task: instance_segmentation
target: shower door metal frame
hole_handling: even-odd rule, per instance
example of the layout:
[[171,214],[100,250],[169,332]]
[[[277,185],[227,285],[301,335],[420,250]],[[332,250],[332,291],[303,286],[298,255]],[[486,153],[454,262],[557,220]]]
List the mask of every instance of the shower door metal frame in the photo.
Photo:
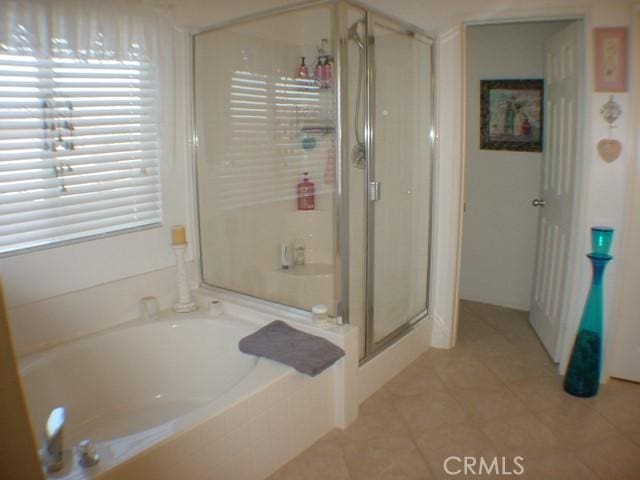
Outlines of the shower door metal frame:
[[[365,282],[365,354],[360,363],[365,363],[409,331],[429,314],[431,293],[432,237],[433,196],[435,153],[435,78],[434,40],[418,28],[380,13],[372,12],[370,8],[364,7],[365,11],[365,33],[366,37],[365,48],[366,64],[364,132],[365,146],[365,161],[366,231],[365,255],[366,259]],[[408,36],[427,45],[430,50],[430,73],[431,119],[431,129],[425,135],[430,147],[430,187],[429,214],[427,254],[427,286],[425,294],[425,308],[407,320],[401,325],[381,339],[376,342],[374,333],[375,323],[374,292],[375,280],[375,203],[378,199],[372,198],[371,189],[378,193],[384,188],[376,181],[375,170],[375,123],[376,103],[375,84],[376,80],[375,67],[375,23],[380,24],[391,31]]]
[[[197,36],[221,29],[302,9],[325,5],[334,5],[333,22],[331,36],[335,46],[336,144],[336,151],[334,265],[336,269],[334,280],[336,315],[343,323],[350,323],[349,307],[350,269],[349,234],[349,140],[346,125],[348,115],[347,56],[348,38],[346,20],[346,7],[352,6],[363,10],[365,18],[366,92],[364,119],[365,131],[366,173],[365,177],[366,213],[366,243],[364,251],[366,258],[365,287],[365,319],[366,337],[365,354],[360,363],[366,362],[407,332],[429,313],[432,281],[433,206],[436,157],[435,59],[434,40],[422,30],[409,23],[355,0],[304,0],[293,4],[266,10],[211,25],[191,33],[189,40],[190,56],[189,60],[191,109],[190,118],[191,167],[193,172],[192,196],[194,204],[194,221],[196,232],[194,243],[198,266],[198,284],[203,287],[249,300],[252,304],[271,307],[275,305],[284,312],[298,316],[302,315],[310,317],[310,313],[299,308],[205,283],[203,273],[199,199],[197,177],[198,143],[196,113],[195,45]],[[368,200],[368,189],[369,175],[374,173],[375,167],[369,159],[374,159],[374,132],[375,93],[373,89],[375,78],[373,53],[376,48],[369,48],[369,42],[373,43],[373,17],[388,24],[389,28],[422,40],[431,47],[431,100],[432,112],[431,130],[425,133],[429,139],[431,162],[430,182],[429,227],[426,309],[378,342],[373,342],[373,289],[368,286],[373,284],[373,256],[368,253],[373,251],[373,211]]]
[[191,112],[190,119],[191,166],[193,174],[192,194],[194,209],[194,221],[196,232],[195,253],[198,265],[197,272],[198,285],[207,289],[234,296],[253,305],[273,308],[274,305],[284,313],[299,317],[311,317],[311,311],[231,289],[206,283],[204,279],[199,198],[197,177],[198,167],[198,146],[196,104],[196,39],[199,35],[254,21],[309,8],[325,6],[333,6],[333,16],[331,38],[336,46],[334,58],[335,67],[336,133],[336,165],[334,221],[335,230],[334,267],[334,283],[336,318],[339,323],[349,323],[348,303],[349,299],[348,202],[348,162],[343,162],[342,148],[343,142],[342,114],[346,107],[346,84],[342,78],[341,71],[346,71],[346,37],[341,34],[345,21],[345,7],[348,2],[341,0],[303,0],[294,4],[273,8],[223,21],[194,31],[189,36],[188,46],[191,54],[189,59]]

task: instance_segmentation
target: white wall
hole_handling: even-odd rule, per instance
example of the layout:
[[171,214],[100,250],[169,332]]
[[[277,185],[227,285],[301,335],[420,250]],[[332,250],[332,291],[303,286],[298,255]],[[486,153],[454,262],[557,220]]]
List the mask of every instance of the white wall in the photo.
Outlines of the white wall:
[[[609,341],[608,350],[611,360],[609,373],[612,376],[640,382],[640,323],[638,319],[638,306],[637,293],[640,289],[640,219],[638,215],[640,208],[640,140],[640,99],[636,94],[633,104],[634,121],[632,131],[634,140],[625,146],[632,154],[630,158],[630,173],[628,177],[628,199],[625,212],[627,233],[623,242],[619,243],[624,262],[621,273],[621,285],[617,292],[607,292],[618,303],[617,321]],[[640,82],[640,37],[637,33],[640,26],[640,8],[636,6],[634,25],[636,33],[631,40],[632,58],[630,77],[632,83],[636,85]]]
[[537,22],[468,27],[466,39],[466,153],[464,193],[465,207],[463,229],[460,298],[521,309],[529,311],[537,236],[538,209],[531,206],[531,201],[539,196],[542,154],[538,152],[480,150],[480,81],[490,79],[541,79],[544,75],[543,41],[548,37],[566,26],[566,22]]
[[[173,151],[166,151],[163,157],[161,168],[164,223],[162,227],[28,253],[0,258],[0,275],[4,283],[7,306],[18,355],[29,353],[49,345],[101,329],[134,318],[138,315],[138,301],[142,296],[153,295],[159,297],[161,306],[165,308],[172,304],[174,296],[174,255],[170,247],[170,226],[174,224],[187,224],[189,238],[195,234],[192,224],[187,136],[188,116],[188,96],[186,76],[187,43],[185,34],[175,31],[173,35],[175,68],[168,80],[175,88],[175,120],[168,119],[171,134],[176,136]],[[174,101],[169,97],[167,107]]]

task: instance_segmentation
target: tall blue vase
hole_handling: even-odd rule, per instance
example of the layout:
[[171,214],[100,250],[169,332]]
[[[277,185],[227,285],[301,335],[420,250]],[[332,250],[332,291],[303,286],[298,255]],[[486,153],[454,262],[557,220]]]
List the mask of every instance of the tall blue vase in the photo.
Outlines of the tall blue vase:
[[[592,282],[570,359],[564,382],[564,390],[575,396],[582,397],[591,397],[596,395],[599,388],[603,351],[603,276],[606,265],[613,257],[608,254],[609,240],[606,253],[601,250],[587,255],[591,262],[593,271]],[[603,231],[591,231],[594,237]],[[612,229],[606,233],[612,236]]]

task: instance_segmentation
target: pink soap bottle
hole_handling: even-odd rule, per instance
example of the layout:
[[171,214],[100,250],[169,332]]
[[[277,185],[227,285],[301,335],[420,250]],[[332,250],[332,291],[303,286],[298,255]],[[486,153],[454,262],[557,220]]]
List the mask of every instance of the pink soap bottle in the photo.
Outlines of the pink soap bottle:
[[308,172],[304,172],[303,182],[298,183],[297,190],[297,198],[298,210],[315,210],[315,186],[313,182],[309,181],[308,176]]
[[332,64],[331,60],[328,56],[325,61],[325,63],[323,67],[323,73],[324,87],[327,88],[331,87],[332,83],[332,74],[333,76],[332,68]]
[[318,57],[316,64],[315,71],[315,79],[318,85],[321,87],[324,79],[324,69],[322,59],[322,57]]
[[301,57],[301,63],[298,69],[298,77],[301,78],[308,78],[309,76],[308,69],[306,65],[305,64],[305,57]]

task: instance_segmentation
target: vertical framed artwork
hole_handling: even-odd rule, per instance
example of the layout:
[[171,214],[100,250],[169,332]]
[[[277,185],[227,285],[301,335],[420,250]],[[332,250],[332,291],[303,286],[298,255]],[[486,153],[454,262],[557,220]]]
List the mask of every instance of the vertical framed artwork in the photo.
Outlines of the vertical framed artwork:
[[540,79],[508,79],[506,80],[481,80],[481,98],[480,149],[542,152],[543,114],[543,99],[544,81]]
[[595,90],[598,92],[627,92],[627,66],[628,58],[627,35],[627,28],[623,27],[617,28],[596,28],[593,30],[594,34],[594,40]]

